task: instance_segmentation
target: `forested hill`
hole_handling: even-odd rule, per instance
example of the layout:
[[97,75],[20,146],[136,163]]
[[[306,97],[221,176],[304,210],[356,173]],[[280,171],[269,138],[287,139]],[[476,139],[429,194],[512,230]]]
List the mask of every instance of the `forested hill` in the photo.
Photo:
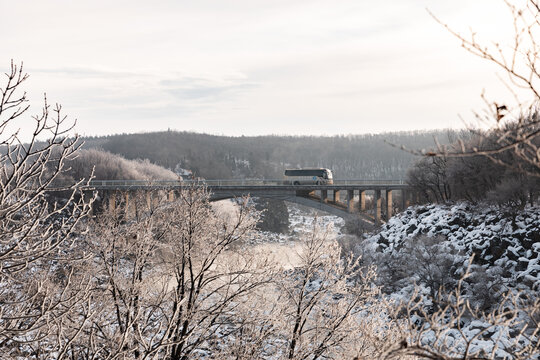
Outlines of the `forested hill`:
[[281,178],[285,168],[308,167],[325,167],[333,170],[335,178],[376,179],[402,179],[415,156],[391,146],[387,142],[405,146],[413,149],[430,148],[434,147],[434,137],[443,142],[448,142],[449,132],[445,130],[425,132],[409,132],[321,137],[317,136],[275,136],[235,137],[171,131],[150,133],[114,135],[103,137],[86,137],[84,148],[101,148],[112,153],[120,154],[129,159],[147,159],[154,163],[172,170],[182,168],[192,170],[195,175],[210,179],[247,178]]

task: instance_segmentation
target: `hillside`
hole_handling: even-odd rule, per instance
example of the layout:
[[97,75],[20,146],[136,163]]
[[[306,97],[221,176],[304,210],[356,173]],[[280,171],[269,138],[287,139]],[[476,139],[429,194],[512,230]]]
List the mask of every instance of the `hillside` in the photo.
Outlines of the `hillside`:
[[425,132],[411,132],[323,137],[313,136],[279,136],[233,137],[174,131],[134,134],[127,134],[85,138],[85,148],[100,148],[109,152],[121,155],[128,159],[147,159],[156,164],[171,170],[182,168],[192,170],[196,176],[208,178],[281,178],[284,168],[305,167],[324,167],[331,168],[337,178],[378,179],[402,179],[414,158],[411,154],[393,147],[387,143],[402,145],[414,149],[433,147],[435,137],[443,143],[456,134],[442,130]]
[[[537,206],[510,213],[506,213],[497,207],[489,208],[460,203],[455,205],[429,205],[412,207],[391,219],[377,234],[373,234],[363,241],[362,250],[375,262],[379,263],[383,272],[392,273],[391,290],[404,294],[410,292],[414,283],[421,285],[427,291],[435,294],[441,286],[452,287],[464,273],[472,256],[470,288],[466,289],[475,297],[477,305],[488,308],[495,303],[498,296],[509,289],[531,292],[540,290],[540,210]],[[394,270],[389,268],[390,259]]]

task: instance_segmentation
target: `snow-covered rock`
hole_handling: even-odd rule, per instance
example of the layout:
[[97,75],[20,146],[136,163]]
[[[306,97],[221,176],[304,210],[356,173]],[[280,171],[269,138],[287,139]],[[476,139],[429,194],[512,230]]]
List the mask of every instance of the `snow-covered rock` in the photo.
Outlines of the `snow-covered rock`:
[[412,207],[392,218],[378,232],[368,236],[361,246],[385,253],[398,251],[419,236],[438,237],[450,247],[456,250],[455,262],[465,263],[474,255],[474,263],[491,272],[498,272],[508,286],[533,290],[540,290],[540,207],[530,207],[516,213],[506,213],[499,208],[476,206],[464,203],[452,205],[429,205]]

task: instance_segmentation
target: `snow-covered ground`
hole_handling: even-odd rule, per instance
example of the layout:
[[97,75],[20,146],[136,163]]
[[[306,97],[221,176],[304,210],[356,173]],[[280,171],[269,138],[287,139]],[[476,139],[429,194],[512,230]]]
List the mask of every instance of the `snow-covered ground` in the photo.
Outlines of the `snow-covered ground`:
[[329,239],[334,239],[341,235],[341,229],[344,224],[344,220],[342,218],[322,212],[300,205],[287,203],[290,224],[289,229],[289,233],[285,234],[281,234],[264,231],[259,231],[254,233],[250,242],[253,244],[277,243],[291,246],[302,237],[307,235],[313,231],[315,224],[322,229],[329,229]]

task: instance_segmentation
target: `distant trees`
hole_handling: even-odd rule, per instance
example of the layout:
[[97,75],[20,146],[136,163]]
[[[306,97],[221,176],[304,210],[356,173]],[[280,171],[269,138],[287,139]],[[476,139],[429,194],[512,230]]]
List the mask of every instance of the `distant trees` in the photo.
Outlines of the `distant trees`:
[[128,159],[149,159],[152,163],[171,169],[178,167],[192,170],[194,175],[210,179],[223,178],[264,178],[281,179],[285,168],[306,167],[330,167],[337,178],[376,179],[402,179],[413,160],[412,155],[389,146],[385,141],[404,144],[408,146],[418,145],[426,147],[430,145],[434,135],[445,136],[445,131],[425,132],[393,133],[374,135],[335,136],[331,137],[293,136],[226,137],[184,132],[162,132],[141,134],[121,135],[85,139],[85,148],[100,148],[112,153],[121,155]]

